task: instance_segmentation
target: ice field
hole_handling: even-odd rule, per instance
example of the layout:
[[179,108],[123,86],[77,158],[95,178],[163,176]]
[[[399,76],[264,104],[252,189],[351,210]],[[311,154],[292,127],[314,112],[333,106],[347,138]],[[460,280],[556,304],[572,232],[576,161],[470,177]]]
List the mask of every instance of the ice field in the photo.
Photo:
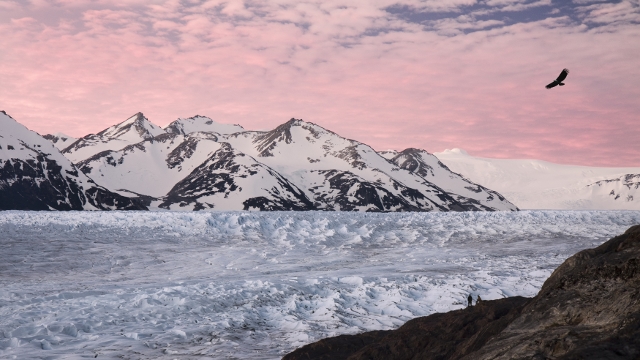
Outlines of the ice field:
[[411,318],[464,307],[468,293],[490,299],[517,295],[533,297],[554,268],[577,251],[596,246],[640,221],[639,211],[544,211],[455,213],[223,212],[38,212],[0,211],[0,359],[76,359],[99,358],[150,359],[276,359],[297,347],[328,336],[378,329],[394,329]]

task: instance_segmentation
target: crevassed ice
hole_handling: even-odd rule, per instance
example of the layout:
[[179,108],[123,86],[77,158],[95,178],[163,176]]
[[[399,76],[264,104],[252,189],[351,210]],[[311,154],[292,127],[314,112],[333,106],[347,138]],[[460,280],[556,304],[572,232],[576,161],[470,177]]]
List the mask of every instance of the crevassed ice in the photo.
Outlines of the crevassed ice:
[[299,346],[329,336],[378,329],[393,329],[414,317],[465,307],[467,294],[492,299],[513,295],[534,296],[555,267],[575,252],[598,244],[640,222],[640,211],[537,211],[482,213],[392,213],[278,212],[265,213],[233,212],[193,213],[153,212],[34,212],[0,211],[0,358],[94,357],[173,358],[184,355],[216,358],[275,359]]

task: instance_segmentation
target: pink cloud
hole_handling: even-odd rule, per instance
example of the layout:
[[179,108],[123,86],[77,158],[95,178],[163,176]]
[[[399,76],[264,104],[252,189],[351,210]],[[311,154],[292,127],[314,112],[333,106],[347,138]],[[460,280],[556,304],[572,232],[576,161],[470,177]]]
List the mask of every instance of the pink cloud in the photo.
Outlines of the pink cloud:
[[[477,156],[535,158],[558,162],[591,165],[640,166],[637,147],[640,88],[638,26],[621,17],[619,8],[588,7],[583,18],[604,24],[593,29],[562,16],[528,23],[504,24],[495,20],[479,20],[465,15],[424,25],[395,17],[382,10],[396,1],[376,1],[348,4],[337,0],[318,3],[283,0],[254,5],[241,1],[209,1],[188,5],[177,1],[157,2],[151,5],[138,1],[105,2],[58,2],[56,6],[76,10],[52,23],[41,17],[42,10],[53,6],[46,2],[12,10],[19,16],[0,23],[0,107],[30,128],[42,133],[62,131],[77,136],[98,131],[141,111],[160,126],[177,118],[200,114],[228,123],[239,123],[249,129],[270,129],[292,117],[303,118],[379,149],[417,147],[433,152],[458,146]],[[416,0],[410,6],[456,9],[475,1],[444,1],[423,3]],[[543,88],[566,66],[571,70],[566,87],[547,90]],[[501,1],[501,6],[523,5],[521,1]],[[638,16],[637,6],[624,10]]]

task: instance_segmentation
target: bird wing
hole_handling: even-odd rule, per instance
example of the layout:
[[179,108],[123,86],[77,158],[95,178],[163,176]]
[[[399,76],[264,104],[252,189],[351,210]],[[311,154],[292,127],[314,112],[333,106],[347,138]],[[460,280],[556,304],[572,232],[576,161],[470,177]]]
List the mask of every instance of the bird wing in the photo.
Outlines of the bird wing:
[[550,89],[558,85],[560,83],[557,80],[545,86],[548,89]]
[[562,71],[556,80],[556,82],[560,83],[561,82],[566,78],[569,72],[570,71],[566,68],[562,70]]

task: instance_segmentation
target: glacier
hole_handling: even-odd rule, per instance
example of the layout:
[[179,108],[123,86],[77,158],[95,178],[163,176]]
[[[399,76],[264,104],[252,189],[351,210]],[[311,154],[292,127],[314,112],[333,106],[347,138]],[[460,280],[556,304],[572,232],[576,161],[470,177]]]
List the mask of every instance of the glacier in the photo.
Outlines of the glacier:
[[277,359],[295,348],[324,337],[372,330],[396,328],[411,318],[465,307],[468,293],[488,300],[509,296],[534,296],[554,269],[575,252],[598,245],[640,221],[640,211],[548,211],[437,213],[268,212],[171,212],[167,211],[57,212],[2,211],[0,219],[0,358],[63,359],[95,358],[166,359],[182,358]]
[[476,183],[480,184],[500,193],[521,209],[590,210],[640,210],[640,167],[599,167],[558,164],[534,159],[500,159],[472,156],[462,149],[454,148],[433,154],[451,170]]

